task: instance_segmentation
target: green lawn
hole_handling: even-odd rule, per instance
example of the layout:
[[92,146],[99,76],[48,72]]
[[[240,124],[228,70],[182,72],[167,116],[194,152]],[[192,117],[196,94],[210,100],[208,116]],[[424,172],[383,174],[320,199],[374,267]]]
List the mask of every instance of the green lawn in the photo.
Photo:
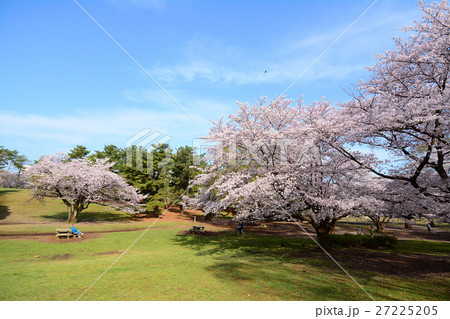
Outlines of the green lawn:
[[[68,228],[66,221],[68,213],[65,205],[59,200],[49,199],[43,204],[37,201],[30,201],[30,194],[29,190],[19,189],[10,189],[0,188],[0,234],[28,234],[33,233],[37,234],[41,233],[45,234],[54,233],[56,228]],[[80,214],[77,226],[85,232],[100,231],[127,230],[136,230],[148,228],[149,224],[139,222],[133,215],[125,213],[110,207],[92,204]],[[186,226],[191,223],[181,221],[176,223],[164,221],[164,215],[154,227],[165,227]]]
[[[5,234],[54,234],[57,228],[68,228],[68,223],[59,223],[51,224],[8,224],[4,225],[0,224],[0,235]],[[84,232],[118,231],[131,230],[129,231],[145,229],[152,223],[136,222],[121,222],[119,223],[101,223],[95,224],[81,223],[77,223],[77,228],[81,229]],[[180,222],[164,221],[164,216],[153,226],[154,228],[181,227],[187,227],[193,223],[188,221],[184,222]]]
[[[233,232],[221,231],[209,225],[208,230],[217,230],[207,235],[188,235],[183,232],[193,223],[166,221],[162,218],[83,296],[82,300],[368,300],[368,296],[327,257],[323,257],[311,240],[253,234],[249,233],[244,237],[235,237]],[[0,300],[76,300],[139,236],[150,224],[135,221],[125,214],[100,206],[89,207],[89,213],[94,215],[90,221],[79,223],[85,232],[93,231],[130,230],[122,232],[104,232],[100,237],[82,240],[72,239],[51,243],[22,239],[0,239]],[[408,274],[394,276],[360,267],[352,267],[344,262],[342,266],[377,300],[448,300],[450,288],[448,273],[431,271],[420,275]],[[0,189],[0,230],[0,234],[13,233],[54,233],[56,226],[66,224],[58,219],[64,213],[64,206],[57,201],[49,201],[46,207],[34,202],[24,206],[29,191]],[[393,253],[408,256],[414,255],[415,260],[426,262],[430,258],[448,258],[450,246],[447,242],[400,240],[395,248],[374,250],[379,259],[380,252],[390,259]],[[5,222],[27,222],[32,224],[1,224]],[[339,255],[350,250],[338,249],[335,253]],[[371,262],[370,257],[365,262]]]
[[[367,296],[339,269],[330,260],[307,258],[315,248],[310,240],[247,234],[244,238],[235,237],[231,233],[209,236],[197,236],[180,234],[180,229],[150,229],[97,283],[83,298],[83,300],[368,300]],[[0,300],[75,300],[142,232],[134,232],[110,233],[100,238],[82,241],[73,241],[63,244],[53,244],[22,240],[0,240]],[[349,271],[355,278],[376,300],[447,300],[449,296],[450,282],[448,277],[438,275],[417,277],[397,277],[361,270]],[[432,243],[427,249],[433,249]]]
[[[10,189],[0,188],[0,221],[15,222],[66,222],[68,214],[66,207],[61,200],[49,199],[43,204],[36,200],[30,201],[31,196],[29,190],[19,189]],[[133,216],[110,207],[91,204],[88,209],[82,212],[79,217],[79,222],[88,221],[124,221],[129,220]]]
[[392,248],[387,248],[383,249],[384,252],[397,253],[405,253],[426,254],[435,255],[450,256],[450,243],[446,242],[441,242],[426,240],[399,240],[397,244]]

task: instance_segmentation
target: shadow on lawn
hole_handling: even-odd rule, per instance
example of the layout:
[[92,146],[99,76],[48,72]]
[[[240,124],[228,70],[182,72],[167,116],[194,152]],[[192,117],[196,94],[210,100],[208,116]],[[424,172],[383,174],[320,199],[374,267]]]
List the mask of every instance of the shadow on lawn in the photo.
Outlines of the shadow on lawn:
[[2,188],[4,189],[0,189],[0,195],[3,195],[7,193],[14,192],[18,192],[18,189],[14,189]]
[[[304,238],[291,238],[268,235],[248,234],[244,237],[236,237],[229,231],[201,235],[179,234],[173,239],[177,244],[197,252],[199,256],[205,255],[214,256],[215,263],[204,268],[221,280],[231,281],[246,288],[249,281],[263,283],[260,291],[270,291],[273,299],[308,300],[368,300],[368,296],[354,284],[331,259],[318,249],[312,241]],[[450,261],[447,255],[431,255],[403,251],[358,249],[337,249],[331,254],[348,272],[378,300],[404,300],[414,295],[439,300],[446,297],[442,295],[448,286],[448,281],[443,280],[450,269]],[[439,289],[424,290],[423,280]],[[429,244],[430,251],[441,250],[440,246]],[[391,286],[389,278],[395,279],[395,285]],[[414,278],[418,283],[410,282],[409,278]]]
[[0,205],[0,220],[6,219],[11,213],[8,207],[9,206]]
[[448,256],[438,255],[432,255],[416,253],[389,253],[363,249],[345,249],[333,254],[336,260],[350,269],[362,270],[374,272],[382,274],[400,277],[414,277],[428,275],[436,275],[448,273],[450,270],[450,260]]
[[[1,205],[0,206],[0,220],[6,219],[11,213],[8,207],[9,206]],[[13,189],[0,189],[0,196],[12,192],[17,192],[17,190]]]
[[[175,243],[196,251],[198,256],[207,255],[214,255],[215,263],[204,268],[220,280],[230,281],[247,288],[247,282],[254,281],[262,284],[260,291],[273,296],[273,300],[281,299],[288,300],[344,300],[367,299],[365,295],[356,288],[351,280],[339,278],[337,283],[335,275],[341,272],[338,268],[320,259],[291,257],[295,253],[310,256],[316,252],[316,245],[308,239],[279,237],[262,235],[248,234],[244,237],[235,237],[232,232],[219,232],[206,235],[200,235],[178,234],[174,239]],[[237,294],[236,299],[241,298]],[[317,267],[321,264],[322,269]]]
[[[366,300],[367,298],[363,292],[356,288],[351,280],[336,279],[334,275],[336,271],[320,272],[313,269],[309,266],[302,266],[297,267],[278,262],[274,265],[266,265],[262,263],[260,259],[247,258],[242,261],[236,261],[223,257],[217,257],[217,263],[204,268],[220,280],[227,280],[242,286],[244,291],[248,287],[247,282],[253,281],[258,282],[259,289],[262,293],[270,295],[272,300]],[[255,294],[255,289],[251,292]],[[235,299],[239,299],[238,295]]]
[[[176,243],[196,251],[198,255],[211,255],[225,253],[232,254],[229,258],[245,256],[255,258],[261,258],[265,260],[274,260],[295,264],[299,263],[322,268],[326,270],[340,271],[337,265],[327,256],[309,239],[282,237],[266,235],[248,234],[244,237],[235,237],[232,232],[217,232],[204,235],[179,234],[174,239]],[[372,250],[366,249],[335,249],[331,254],[344,268],[358,272],[360,276],[369,281],[374,274],[388,275],[404,277],[419,276],[448,273],[450,268],[450,258],[446,255],[432,255],[421,253],[406,252],[401,250],[385,249]],[[442,252],[442,248],[436,243],[428,243],[430,251]],[[223,267],[233,267],[237,265],[223,265]]]
[[271,236],[254,234],[247,234],[246,236],[238,237],[234,235],[234,232],[226,231],[220,232],[210,232],[206,234],[197,235],[185,234],[179,234],[173,239],[177,244],[190,248],[197,251],[197,255],[211,255],[221,253],[230,253],[234,256],[250,256],[277,259],[285,258],[294,252],[298,252],[302,250],[310,251],[316,249],[316,245],[309,239]]

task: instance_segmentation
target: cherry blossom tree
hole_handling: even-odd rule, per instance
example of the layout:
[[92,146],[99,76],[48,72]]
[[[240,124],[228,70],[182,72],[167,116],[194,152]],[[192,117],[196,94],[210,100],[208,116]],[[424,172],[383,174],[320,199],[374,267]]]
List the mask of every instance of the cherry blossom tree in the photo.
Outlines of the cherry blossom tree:
[[[423,12],[422,20],[404,29],[409,35],[408,39],[394,38],[397,48],[376,56],[378,61],[375,66],[369,69],[373,76],[367,81],[361,81],[352,101],[343,105],[341,116],[335,118],[334,133],[346,137],[349,143],[333,146],[345,156],[376,175],[397,182],[400,191],[411,190],[403,184],[409,184],[423,201],[425,196],[441,204],[450,204],[450,181],[448,177],[450,169],[450,92],[449,88],[450,64],[450,14],[447,1],[427,4],[421,1],[419,5]],[[377,157],[363,156],[355,151],[355,147],[369,148]],[[445,218],[449,213],[448,209],[439,216]]]
[[146,197],[138,193],[136,189],[126,183],[122,177],[115,173],[109,170],[114,164],[105,159],[74,159],[69,161],[67,157],[62,154],[42,157],[39,162],[27,168],[25,171],[30,183],[32,191],[32,199],[44,201],[45,198],[54,198],[61,199],[68,209],[68,223],[74,223],[78,215],[92,203],[104,205],[105,204],[122,209],[124,211],[132,213],[142,210],[139,203]]
[[371,70],[373,75],[369,80],[360,82],[357,93],[350,102],[334,108],[324,99],[306,107],[301,101],[294,107],[293,101],[277,98],[266,105],[264,100],[253,106],[239,103],[240,108],[237,114],[230,114],[228,122],[217,122],[206,139],[217,142],[210,150],[209,159],[211,163],[190,185],[199,189],[197,197],[186,200],[188,204],[202,208],[206,214],[216,214],[223,210],[236,210],[238,218],[290,217],[308,221],[315,229],[320,243],[329,249],[329,234],[333,232],[336,221],[350,214],[368,213],[383,227],[383,216],[401,217],[408,220],[422,217],[448,220],[450,197],[449,163],[450,145],[450,116],[448,80],[450,73],[450,16],[447,1],[441,3],[419,4],[424,13],[423,20],[404,30],[411,33],[407,40],[395,39],[397,48],[377,56],[378,62]]
[[405,228],[410,229],[411,221],[415,219],[426,219],[432,221],[448,222],[450,218],[449,207],[447,203],[436,201],[435,198],[422,193],[421,190],[414,187],[409,183],[397,180],[391,180],[386,183],[385,190],[379,197],[384,203],[384,209],[379,210],[381,213],[388,214],[405,220]]
[[358,208],[374,199],[366,195],[365,189],[371,184],[372,176],[328,144],[322,141],[337,110],[332,107],[328,101],[322,100],[306,107],[301,100],[295,106],[292,100],[279,97],[267,104],[264,99],[254,106],[239,102],[240,109],[237,114],[230,114],[228,122],[217,122],[206,139],[216,143],[209,151],[208,158],[211,163],[190,185],[201,189],[195,198],[186,199],[186,205],[204,209],[205,214],[216,214],[231,208],[237,213],[237,218],[299,220],[306,221],[314,227],[320,244],[326,249],[331,249],[330,235],[334,230],[337,221],[347,215],[356,213]]

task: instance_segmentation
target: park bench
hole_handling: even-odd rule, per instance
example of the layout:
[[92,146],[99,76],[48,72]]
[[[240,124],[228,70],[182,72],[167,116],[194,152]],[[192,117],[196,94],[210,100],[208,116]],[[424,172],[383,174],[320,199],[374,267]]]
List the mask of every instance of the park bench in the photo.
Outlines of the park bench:
[[65,238],[69,238],[74,236],[74,235],[70,229],[57,229],[56,232],[56,237],[57,235],[58,239]]
[[198,234],[201,233],[206,232],[205,227],[203,226],[192,226],[192,227],[189,231],[189,232]]

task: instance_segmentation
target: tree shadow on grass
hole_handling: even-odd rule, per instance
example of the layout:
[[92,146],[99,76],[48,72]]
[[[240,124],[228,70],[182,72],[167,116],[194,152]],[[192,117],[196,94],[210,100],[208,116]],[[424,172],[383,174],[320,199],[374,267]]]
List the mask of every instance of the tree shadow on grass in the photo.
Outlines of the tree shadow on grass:
[[[77,222],[121,222],[133,220],[132,216],[122,213],[100,212],[83,212],[77,217]],[[61,212],[56,214],[48,215],[39,216],[45,219],[59,222],[63,222],[67,221],[68,217],[68,212]]]
[[302,269],[297,269],[280,262],[262,262],[258,257],[257,259],[250,257],[237,261],[222,257],[216,257],[217,262],[212,265],[205,268],[221,281],[229,281],[236,285],[241,287],[236,294],[235,300],[252,299],[251,295],[246,295],[249,292],[258,299],[281,300],[364,300],[368,298],[360,291],[356,288],[350,280],[344,281],[341,280],[338,285],[333,280],[334,272],[325,272],[321,273],[313,270],[309,267],[307,273]]
[[5,194],[7,193],[14,192],[18,192],[18,190],[17,189],[13,189],[3,188],[4,189],[0,189],[0,196]]
[[[11,212],[8,207],[9,206],[1,205],[0,206],[0,220],[6,219],[11,213]],[[17,190],[13,189],[0,189],[0,196],[9,193],[13,192],[17,192]]]
[[381,274],[399,277],[416,277],[420,276],[445,274],[450,272],[450,258],[447,256],[422,254],[418,253],[401,253],[397,254],[365,249],[343,249],[334,254],[336,260],[350,269],[364,270],[374,272]]
[[6,219],[11,213],[8,207],[9,206],[0,205],[0,220]]
[[[175,237],[174,241],[178,244],[196,251],[198,255],[210,255],[227,253],[233,256],[246,256],[293,263],[300,263],[321,268],[325,271],[333,269],[339,269],[335,262],[326,255],[309,239],[250,234],[244,237],[233,236],[233,232],[218,232],[207,235],[196,235],[180,234]],[[389,250],[349,249],[337,249],[330,253],[335,260],[345,268],[357,273],[366,280],[370,280],[372,276],[376,274],[403,277],[431,275],[448,273],[450,268],[450,257],[442,255],[430,255],[415,253],[394,253]]]
[[229,279],[235,282],[242,281],[248,281],[254,279],[254,274],[250,270],[251,265],[236,261],[224,260],[225,261],[220,261],[211,266],[207,266],[205,269],[214,273],[215,276],[220,279]]
[[262,235],[248,234],[244,238],[234,236],[232,232],[219,232],[214,234],[204,235],[198,235],[178,234],[173,240],[177,244],[195,251],[198,256],[211,256],[215,260],[212,265],[205,267],[206,270],[222,281],[227,281],[242,286],[242,295],[237,295],[233,300],[247,299],[247,290],[256,295],[255,299],[288,300],[364,300],[368,298],[356,288],[351,280],[341,279],[338,286],[333,280],[335,275],[340,272],[337,268],[329,265],[329,269],[316,268],[319,261],[308,258],[292,258],[293,252],[309,255],[316,250],[314,243],[308,239],[279,237]]
[[3,195],[7,193],[15,193],[19,191],[20,190],[18,190],[14,188],[0,188],[0,195]]
[[[248,234],[244,237],[236,237],[230,231],[210,233],[205,235],[178,234],[173,240],[177,244],[197,252],[198,256],[205,255],[214,256],[217,261],[214,265],[205,268],[219,278],[239,281],[258,280],[269,281],[274,285],[281,284],[283,280],[285,285],[298,285],[298,279],[292,279],[292,271],[298,264],[299,275],[304,286],[308,288],[308,292],[320,298],[325,299],[351,300],[355,298],[355,285],[348,281],[341,269],[310,240],[299,238],[292,238],[266,235]],[[364,286],[368,284],[372,287],[386,284],[385,275],[401,280],[394,287],[386,286],[384,290],[376,293],[378,297],[387,300],[397,299],[389,292],[394,290],[400,294],[398,301],[408,296],[420,296],[425,295],[435,299],[442,299],[441,292],[437,291],[423,292],[423,287],[410,284],[408,278],[414,277],[418,280],[433,280],[437,282],[450,270],[450,261],[448,256],[398,252],[394,253],[382,250],[356,249],[336,249],[331,253],[338,263],[343,267]],[[276,273],[272,273],[261,265],[267,262],[277,263]],[[341,277],[335,284],[333,274],[337,274]],[[356,298],[368,299],[364,293]],[[314,274],[308,276],[308,269]]]
[[278,259],[289,257],[293,252],[304,251],[308,251],[316,249],[315,244],[310,239],[283,237],[279,237],[255,234],[250,234],[238,237],[233,232],[227,231],[211,232],[205,234],[198,235],[186,234],[178,234],[174,239],[175,243],[182,246],[190,248],[197,251],[197,255],[211,255],[225,253],[230,253],[235,256],[251,256]]

